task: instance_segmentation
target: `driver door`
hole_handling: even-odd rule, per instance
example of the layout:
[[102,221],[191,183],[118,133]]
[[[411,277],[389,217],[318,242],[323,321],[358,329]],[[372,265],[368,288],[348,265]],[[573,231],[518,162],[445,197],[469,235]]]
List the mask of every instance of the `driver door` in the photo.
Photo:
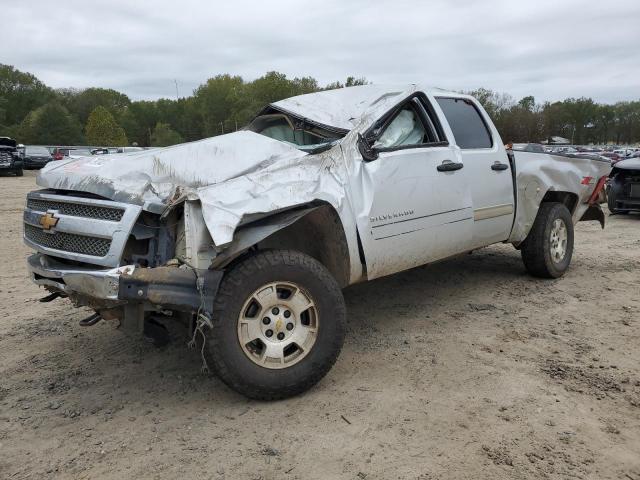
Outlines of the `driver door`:
[[473,211],[469,184],[459,151],[448,144],[436,115],[426,97],[420,94],[410,98],[374,125],[365,135],[375,138],[373,149],[378,158],[363,163],[358,175],[363,176],[353,185],[361,185],[363,191],[351,197],[356,199],[357,222],[367,267],[367,278],[372,279],[448,257],[468,250],[471,244],[473,224]]

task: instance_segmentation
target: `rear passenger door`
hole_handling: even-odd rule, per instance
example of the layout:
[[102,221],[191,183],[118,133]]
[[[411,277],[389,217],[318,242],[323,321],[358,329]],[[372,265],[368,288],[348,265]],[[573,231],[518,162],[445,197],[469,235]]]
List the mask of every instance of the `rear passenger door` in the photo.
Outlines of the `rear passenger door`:
[[511,230],[515,211],[512,167],[498,133],[486,113],[475,101],[468,97],[435,97],[447,121],[456,144],[459,148],[461,157],[470,180],[469,184],[473,205],[473,229],[471,247],[476,248],[507,240]]

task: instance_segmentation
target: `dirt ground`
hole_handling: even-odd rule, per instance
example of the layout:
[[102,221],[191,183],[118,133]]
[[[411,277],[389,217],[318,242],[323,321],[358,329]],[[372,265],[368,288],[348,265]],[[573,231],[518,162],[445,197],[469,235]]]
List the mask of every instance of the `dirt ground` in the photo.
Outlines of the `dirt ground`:
[[466,479],[575,478],[640,480],[640,215],[611,217],[604,233],[596,222],[578,224],[572,269],[561,280],[543,281],[527,276],[517,251],[510,246],[494,246],[464,257],[349,288],[345,291],[350,324],[344,351],[330,374],[310,392],[286,401],[267,403],[250,401],[229,390],[217,378],[200,374],[200,355],[186,348],[187,339],[176,332],[172,344],[160,350],[136,338],[127,337],[107,321],[85,329],[77,323],[90,312],[73,308],[63,299],[44,305],[37,300],[45,294],[28,280],[24,261],[29,251],[22,243],[21,217],[25,193],[35,188],[33,171],[21,178],[1,177],[0,202],[0,435],[0,478],[76,478],[329,479]]

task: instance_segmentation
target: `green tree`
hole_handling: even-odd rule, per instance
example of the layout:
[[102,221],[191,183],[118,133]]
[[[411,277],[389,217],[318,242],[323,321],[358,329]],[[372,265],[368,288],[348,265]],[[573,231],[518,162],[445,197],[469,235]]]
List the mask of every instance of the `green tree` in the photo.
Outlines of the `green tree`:
[[0,125],[12,125],[20,123],[30,111],[42,106],[53,99],[55,95],[52,90],[30,73],[22,72],[9,65],[0,64]]
[[21,143],[30,144],[53,145],[79,145],[85,142],[82,133],[82,128],[78,121],[62,106],[56,101],[52,101],[28,114],[18,128],[17,140]]
[[588,134],[587,130],[593,123],[597,114],[597,106],[591,98],[582,97],[577,99],[571,98],[567,99],[562,102],[567,122],[564,132],[566,137],[570,139],[572,143],[577,144],[586,143]]
[[365,85],[369,84],[365,77],[356,78],[352,76],[348,76],[345,83],[338,81],[327,84],[322,90],[330,90],[348,87],[356,86]]
[[203,137],[213,136],[230,130],[231,126],[227,124],[225,129],[225,122],[234,118],[234,114],[241,110],[251,103],[251,96],[247,94],[242,77],[225,74],[211,78],[204,84],[198,87],[194,92],[194,100],[198,113],[202,119]]
[[90,145],[113,146],[123,146],[128,145],[127,137],[123,128],[119,126],[111,113],[104,107],[98,106],[89,115],[85,129],[87,141]]
[[151,146],[160,147],[168,146],[184,142],[182,138],[179,133],[172,129],[170,125],[166,123],[158,122],[155,127],[151,135]]
[[59,90],[58,93],[62,102],[73,115],[74,113],[82,124],[86,124],[90,115],[98,106],[102,106],[107,110],[115,117],[131,104],[129,97],[112,89],[96,88],[90,88],[80,91],[72,89]]

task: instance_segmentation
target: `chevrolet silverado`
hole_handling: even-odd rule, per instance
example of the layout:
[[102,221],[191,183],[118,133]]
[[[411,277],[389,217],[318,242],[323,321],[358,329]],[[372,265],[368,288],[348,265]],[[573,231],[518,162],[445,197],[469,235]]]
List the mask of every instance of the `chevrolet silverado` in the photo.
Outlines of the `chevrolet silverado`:
[[506,150],[492,121],[477,100],[467,95],[414,85],[389,87],[368,85],[302,95],[269,104],[242,131],[155,150],[49,162],[36,177],[40,189],[28,194],[24,216],[24,242],[36,252],[27,259],[32,280],[50,292],[43,302],[62,297],[96,312],[80,323],[87,326],[102,320],[117,321],[122,329],[153,336],[167,320],[183,322],[200,349],[204,366],[210,365],[227,385],[248,397],[273,400],[301,393],[319,381],[332,367],[342,347],[347,316],[341,289],[351,284],[373,279],[499,243],[510,243],[520,250],[525,268],[536,277],[557,278],[568,269],[574,246],[574,223],[583,220],[605,221],[600,204],[605,201],[603,189],[611,165],[594,159]]

